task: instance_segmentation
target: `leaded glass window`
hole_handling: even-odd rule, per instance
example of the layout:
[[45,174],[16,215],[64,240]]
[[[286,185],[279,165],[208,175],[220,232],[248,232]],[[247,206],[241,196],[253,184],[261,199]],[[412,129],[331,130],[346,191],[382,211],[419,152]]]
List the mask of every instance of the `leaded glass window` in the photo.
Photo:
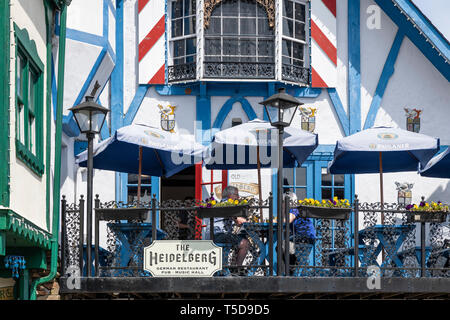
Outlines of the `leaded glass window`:
[[308,61],[308,44],[307,46],[308,29],[307,20],[308,14],[306,1],[302,0],[284,0],[282,7],[282,73],[283,79],[298,82],[308,82],[309,72],[306,68]]
[[274,55],[275,51],[274,42],[274,29],[270,27],[266,11],[260,4],[253,0],[224,0],[221,4],[216,6],[213,11],[210,18],[209,25],[205,29],[205,76],[210,77],[258,78],[273,78],[275,75],[274,62]]

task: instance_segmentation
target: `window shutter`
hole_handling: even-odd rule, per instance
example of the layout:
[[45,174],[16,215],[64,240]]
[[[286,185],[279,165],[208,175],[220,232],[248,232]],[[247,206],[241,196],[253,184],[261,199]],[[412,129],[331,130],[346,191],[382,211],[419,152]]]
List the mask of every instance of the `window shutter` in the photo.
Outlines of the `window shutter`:
[[145,0],[138,0],[138,25],[139,45],[138,50],[139,72],[139,84],[164,84],[165,82],[165,32],[165,1],[159,0],[155,1]]
[[336,87],[337,77],[337,52],[336,29],[336,0],[311,0],[311,82],[311,87],[322,87],[320,88]]

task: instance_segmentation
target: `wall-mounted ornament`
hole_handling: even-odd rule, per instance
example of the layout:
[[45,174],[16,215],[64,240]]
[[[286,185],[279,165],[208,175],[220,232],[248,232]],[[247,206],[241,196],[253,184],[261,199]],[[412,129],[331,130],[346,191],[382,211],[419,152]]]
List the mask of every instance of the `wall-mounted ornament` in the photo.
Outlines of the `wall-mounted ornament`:
[[161,118],[161,128],[166,131],[170,131],[168,132],[174,133],[175,123],[175,113],[176,106],[168,105],[165,107],[159,104],[158,106],[160,110]]
[[411,189],[413,188],[414,184],[405,182],[403,183],[395,182],[397,191],[398,193],[398,203],[401,204],[407,205],[412,203],[412,193]]
[[[266,11],[268,19],[269,26],[274,29],[275,23],[275,0],[251,0],[256,2],[262,6]],[[230,0],[205,0],[204,5],[204,27],[205,29],[209,27],[210,18],[216,6],[226,1],[232,1]]]
[[306,131],[313,132],[314,132],[315,129],[316,115],[317,108],[307,107],[301,107],[299,108],[301,119],[301,129]]
[[409,131],[418,133],[420,130],[420,115],[422,111],[421,109],[412,109],[404,108],[404,109],[406,113],[407,120],[406,125],[407,130]]

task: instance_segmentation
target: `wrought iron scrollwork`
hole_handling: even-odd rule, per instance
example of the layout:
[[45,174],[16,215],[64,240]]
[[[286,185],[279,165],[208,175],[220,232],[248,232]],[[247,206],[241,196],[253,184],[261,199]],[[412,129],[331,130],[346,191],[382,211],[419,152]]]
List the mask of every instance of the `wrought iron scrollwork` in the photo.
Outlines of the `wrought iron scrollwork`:
[[282,64],[282,76],[283,80],[291,81],[294,82],[298,83],[307,84],[309,83],[309,68],[306,68],[298,66],[287,64]]
[[247,62],[204,62],[205,70],[204,78],[223,78],[246,79],[273,79],[275,76],[275,63]]
[[[255,1],[263,7],[266,11],[268,19],[269,25],[272,29],[275,25],[275,0],[253,0]],[[212,13],[216,6],[227,0],[205,0],[204,5],[204,26],[205,28],[209,27],[210,17],[211,17]]]
[[195,62],[193,63],[179,64],[171,66],[168,67],[168,81],[171,82],[190,80],[196,79],[196,64]]

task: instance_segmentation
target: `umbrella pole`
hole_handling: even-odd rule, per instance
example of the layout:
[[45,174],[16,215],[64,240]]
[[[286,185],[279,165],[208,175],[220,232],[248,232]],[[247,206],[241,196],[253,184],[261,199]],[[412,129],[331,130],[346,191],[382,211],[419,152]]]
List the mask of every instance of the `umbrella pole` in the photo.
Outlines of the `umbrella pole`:
[[139,146],[139,164],[138,183],[137,194],[137,198],[138,204],[140,203],[141,191],[141,183],[142,165],[142,146]]
[[257,146],[257,165],[258,183],[259,202],[260,210],[260,215],[259,222],[263,222],[263,211],[261,205],[262,207],[262,199],[261,180],[261,173],[260,162],[260,158],[259,151],[260,153],[259,143]]

